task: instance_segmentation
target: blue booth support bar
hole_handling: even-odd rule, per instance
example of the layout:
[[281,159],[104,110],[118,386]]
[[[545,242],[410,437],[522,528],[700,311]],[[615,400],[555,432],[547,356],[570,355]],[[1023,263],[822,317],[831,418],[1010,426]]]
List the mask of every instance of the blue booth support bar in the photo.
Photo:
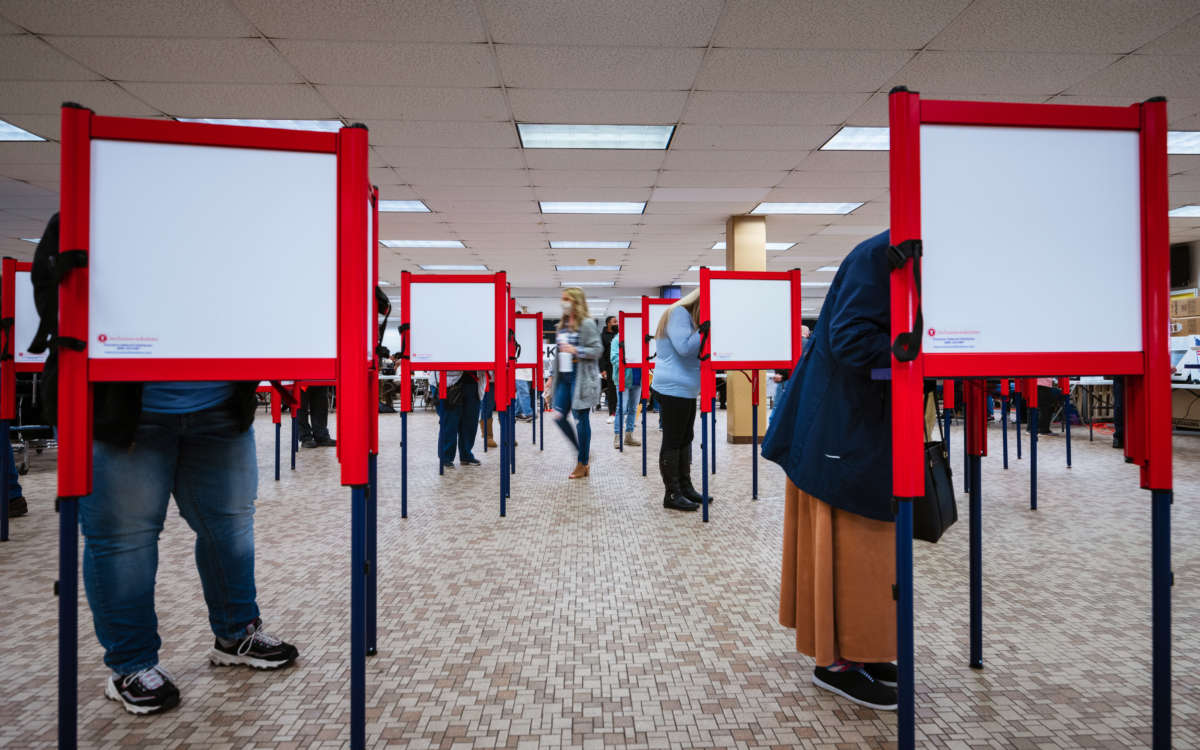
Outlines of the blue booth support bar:
[[758,494],[758,405],[756,397],[752,406],[752,500],[758,500]]
[[[708,437],[708,415],[701,411],[702,435],[701,445],[702,459],[702,519],[705,524],[709,521],[709,481],[708,458],[708,449],[707,445]],[[713,417],[715,422],[715,413]]]
[[401,411],[401,472],[400,476],[401,484],[401,518],[407,518],[407,438],[407,412]]
[[291,419],[291,461],[290,468],[294,471],[296,467],[296,457],[299,442],[297,428],[297,417],[293,416]]
[[914,625],[914,607],[912,543],[913,527],[913,498],[896,498],[896,576],[895,597],[897,602],[898,732],[898,747],[902,750],[915,750],[915,722]]
[[377,461],[378,455],[371,452],[368,456],[368,468],[369,484],[367,494],[366,543],[366,555],[369,565],[366,595],[366,655],[373,656],[377,653],[377,568],[378,564],[377,545],[378,502],[379,492]]
[[366,501],[367,486],[351,486],[351,608],[350,691],[350,750],[365,750],[365,607],[366,582],[369,572],[369,563],[366,556]]
[[1152,490],[1152,682],[1153,748],[1167,750],[1171,747],[1171,589],[1173,585],[1173,573],[1171,569],[1170,520],[1170,507],[1173,501],[1173,493],[1169,490]]
[[[9,460],[1,460],[0,465],[0,542],[9,541],[9,510],[11,498],[8,493],[8,487],[10,480],[8,476]],[[0,418],[0,434],[3,434],[8,442],[6,448],[11,454],[11,437],[9,433],[10,420]]]
[[647,400],[642,399],[641,402],[642,419],[641,417],[642,437],[642,476],[646,477],[647,473]]
[[1008,469],[1008,428],[1007,428],[1009,413],[1009,400],[1008,396],[1002,396],[1001,399],[1002,406],[1001,411],[1002,452],[1002,463],[1003,469]]
[[970,455],[969,459],[971,467],[969,502],[969,545],[970,611],[970,667],[977,669],[983,669],[982,652],[982,528],[981,505],[981,458],[977,455]]
[[711,464],[711,472],[715,475],[717,471],[717,419],[716,398],[713,396],[711,407],[712,420],[711,421],[711,451],[712,455]]
[[77,659],[78,637],[77,627],[78,607],[78,582],[77,578],[78,562],[78,497],[63,497],[57,499],[59,518],[59,576],[54,589],[58,597],[59,634],[58,653],[59,682],[58,689],[58,747],[62,750],[74,750],[77,745]]
[[617,396],[617,411],[616,415],[617,433],[617,447],[618,451],[623,453],[624,437],[624,414],[623,410],[624,402],[622,389],[618,389]]
[[281,433],[282,423],[277,423],[274,425],[275,429],[274,474],[275,481],[280,481],[281,450]]
[[1037,454],[1039,421],[1038,414],[1038,407],[1028,407],[1028,421],[1030,432],[1030,510],[1037,510]]

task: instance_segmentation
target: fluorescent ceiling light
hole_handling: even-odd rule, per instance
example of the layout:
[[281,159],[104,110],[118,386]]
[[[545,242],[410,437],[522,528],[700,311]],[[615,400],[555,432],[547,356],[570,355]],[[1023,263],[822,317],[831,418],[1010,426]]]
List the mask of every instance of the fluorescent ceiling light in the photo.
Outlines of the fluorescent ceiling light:
[[0,141],[45,141],[45,139],[10,123],[0,120]]
[[855,127],[847,126],[840,129],[831,139],[821,146],[821,150],[885,151],[889,151],[889,127]]
[[589,305],[606,305],[611,301],[608,299],[604,299],[588,298]]
[[802,281],[801,284],[802,287],[815,288],[821,288],[830,287],[832,282],[806,282]]
[[560,286],[565,288],[576,287],[611,287],[615,286],[615,281],[576,281],[572,282],[561,282]]
[[1200,204],[1185,205],[1170,211],[1168,216],[1175,218],[1200,218]]
[[523,148],[600,149],[625,149],[658,150],[666,149],[673,133],[674,125],[598,125],[576,124],[536,124],[518,123],[517,127]]
[[465,248],[464,244],[460,241],[456,240],[383,240],[382,244],[387,247],[392,248]]
[[862,206],[864,202],[762,202],[750,213],[755,215],[776,214],[836,215],[847,215]]
[[839,268],[839,266],[823,266],[815,270],[818,272],[836,272]]
[[379,200],[377,209],[381,212],[430,212],[430,210],[421,200]]
[[1168,131],[1167,138],[1167,153],[1173,155],[1200,154],[1200,131]]
[[[711,271],[725,271],[727,266],[719,265],[721,266],[714,265],[706,267]],[[698,265],[694,265],[687,269],[691,272],[698,272],[702,267]]]
[[[767,242],[765,245],[765,249],[769,251],[784,251],[789,249],[797,243],[791,242]],[[723,251],[727,249],[727,245],[725,241],[721,241],[713,244],[712,250],[719,250]]]
[[698,286],[700,282],[696,281],[678,281],[673,285],[680,286]]
[[622,270],[620,265],[555,265],[556,271],[565,271],[569,272],[576,271],[605,271],[614,272]]
[[487,265],[455,264],[443,264],[441,265],[418,265],[422,270],[431,271],[488,271]]
[[630,246],[630,241],[550,241],[549,244],[552,249],[628,249]]
[[31,243],[36,244],[40,243],[40,238],[19,238],[23,241]]
[[383,280],[378,281],[378,286],[383,287],[389,287],[394,286],[391,281]]
[[540,201],[540,207],[542,214],[640,214],[644,212],[646,202],[556,202]]
[[176,121],[208,124],[271,128],[328,132],[337,132],[344,126],[340,120],[298,120],[276,119],[247,119],[225,118],[181,118]]

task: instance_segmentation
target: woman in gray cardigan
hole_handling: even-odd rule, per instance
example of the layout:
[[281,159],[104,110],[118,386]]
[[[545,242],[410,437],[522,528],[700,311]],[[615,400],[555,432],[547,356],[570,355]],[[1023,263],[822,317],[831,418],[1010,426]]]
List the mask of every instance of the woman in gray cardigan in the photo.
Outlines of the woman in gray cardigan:
[[[585,294],[580,288],[569,288],[562,291],[563,314],[557,329],[556,355],[553,359],[551,391],[555,410],[555,421],[568,439],[577,449],[577,465],[568,478],[576,479],[588,476],[591,431],[589,418],[590,410],[598,404],[601,390],[599,360],[602,353],[602,343],[596,323],[590,318]],[[567,411],[574,414],[576,428],[572,428]]]

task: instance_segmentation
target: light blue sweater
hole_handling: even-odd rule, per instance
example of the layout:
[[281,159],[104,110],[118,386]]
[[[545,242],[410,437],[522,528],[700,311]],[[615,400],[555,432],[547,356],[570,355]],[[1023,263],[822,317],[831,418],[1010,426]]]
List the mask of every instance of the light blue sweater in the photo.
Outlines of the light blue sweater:
[[652,386],[655,391],[663,395],[684,398],[697,398],[700,390],[700,372],[699,351],[701,343],[701,335],[695,327],[687,310],[681,307],[672,307],[669,313],[665,336],[656,340],[656,354]]

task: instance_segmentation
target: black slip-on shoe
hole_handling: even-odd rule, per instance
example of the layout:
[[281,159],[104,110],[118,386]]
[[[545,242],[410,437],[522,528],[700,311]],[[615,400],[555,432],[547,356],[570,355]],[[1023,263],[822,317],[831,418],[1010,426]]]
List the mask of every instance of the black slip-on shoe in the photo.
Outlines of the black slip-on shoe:
[[893,711],[897,710],[898,696],[896,688],[885,685],[868,675],[864,669],[847,669],[837,672],[821,667],[814,668],[812,680],[813,684],[843,697],[859,705],[873,709]]
[[881,663],[866,663],[863,668],[869,676],[878,682],[886,686],[896,688],[898,683],[898,668],[896,664],[891,662],[883,662]]

